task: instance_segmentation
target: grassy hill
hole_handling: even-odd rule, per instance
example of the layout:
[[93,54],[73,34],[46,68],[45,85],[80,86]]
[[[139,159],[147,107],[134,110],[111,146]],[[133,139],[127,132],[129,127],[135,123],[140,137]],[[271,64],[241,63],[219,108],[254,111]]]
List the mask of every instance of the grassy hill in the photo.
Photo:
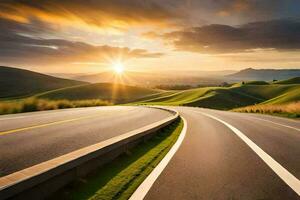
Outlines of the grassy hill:
[[279,81],[274,82],[274,84],[300,84],[300,77],[295,77],[290,79]]
[[50,90],[78,85],[84,84],[84,82],[71,80],[67,79],[58,78],[26,70],[8,67],[0,66],[0,99],[18,98],[21,97],[30,96],[42,92]]
[[293,102],[300,101],[300,84],[270,84],[266,82],[251,82],[243,84],[236,84],[230,87],[209,87],[193,89],[189,90],[177,91],[170,94],[164,95],[159,96],[161,97],[145,99],[137,103],[146,104],[173,105],[177,105],[194,106],[210,108],[226,110],[257,104],[281,104]]
[[98,83],[94,84],[89,84],[60,89],[43,93],[36,96],[38,98],[48,99],[55,100],[59,99],[76,100],[81,100],[96,99],[107,100],[114,103],[123,103],[137,100],[143,98],[150,98],[157,97],[153,95],[159,95],[166,92],[160,90],[144,88],[140,87],[108,83]]

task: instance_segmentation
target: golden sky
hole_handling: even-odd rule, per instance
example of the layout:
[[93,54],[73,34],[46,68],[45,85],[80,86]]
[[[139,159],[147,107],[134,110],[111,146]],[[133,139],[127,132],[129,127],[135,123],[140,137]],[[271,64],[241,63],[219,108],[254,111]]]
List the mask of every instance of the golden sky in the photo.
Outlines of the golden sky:
[[250,67],[259,68],[300,68],[300,1],[296,0],[181,0],[50,0],[39,1],[31,0],[1,0],[0,5],[0,65],[12,66],[44,72],[75,73],[99,72],[111,67],[115,62],[123,62],[127,70],[146,70],[150,71],[171,70],[197,70],[201,71],[239,69]]

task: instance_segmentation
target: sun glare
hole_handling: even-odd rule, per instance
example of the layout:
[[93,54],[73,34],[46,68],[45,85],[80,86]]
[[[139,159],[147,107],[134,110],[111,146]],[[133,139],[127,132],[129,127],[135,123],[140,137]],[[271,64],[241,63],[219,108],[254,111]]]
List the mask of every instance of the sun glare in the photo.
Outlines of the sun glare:
[[120,74],[124,72],[124,65],[120,62],[116,62],[118,63],[114,63],[113,68],[113,69],[116,73]]

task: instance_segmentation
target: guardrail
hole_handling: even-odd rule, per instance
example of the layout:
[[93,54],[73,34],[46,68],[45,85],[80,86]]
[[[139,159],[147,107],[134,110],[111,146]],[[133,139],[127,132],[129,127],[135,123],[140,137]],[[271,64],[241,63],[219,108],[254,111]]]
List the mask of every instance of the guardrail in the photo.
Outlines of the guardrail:
[[136,145],[140,142],[148,139],[155,135],[158,130],[168,125],[178,118],[179,114],[176,111],[163,108],[156,108],[158,109],[162,109],[172,113],[174,115],[158,122],[148,125],[138,129],[109,139],[93,145],[80,149],[56,158],[19,171],[0,178],[0,200],[9,199],[28,199],[32,200],[37,199],[45,199],[55,192],[69,183],[81,177],[85,176],[90,172],[107,163]]

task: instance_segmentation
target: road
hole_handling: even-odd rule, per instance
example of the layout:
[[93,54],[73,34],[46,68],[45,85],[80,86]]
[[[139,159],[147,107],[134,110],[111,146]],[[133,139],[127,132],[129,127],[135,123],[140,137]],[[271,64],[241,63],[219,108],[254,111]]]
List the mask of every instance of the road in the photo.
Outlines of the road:
[[56,157],[110,138],[150,124],[171,116],[169,112],[157,109],[142,107],[108,106],[106,107],[82,108],[26,113],[22,114],[4,115],[0,116],[0,177]]
[[[295,190],[300,191],[299,185],[294,190],[289,186],[276,174],[276,163],[280,164],[289,174],[293,176],[298,184],[300,177],[300,123],[299,121],[257,114],[249,114],[228,112],[197,108],[177,107],[173,107],[187,120],[187,132],[182,144],[167,166],[156,180],[145,197],[146,200],[171,200],[178,199],[182,200],[239,199],[272,199],[289,200],[300,199]],[[245,138],[239,136],[238,133],[245,136],[252,141],[247,143]],[[254,144],[261,148],[255,152],[252,148]],[[274,159],[266,159],[264,152]],[[265,163],[270,162],[270,167]],[[282,177],[286,178],[284,174]]]

